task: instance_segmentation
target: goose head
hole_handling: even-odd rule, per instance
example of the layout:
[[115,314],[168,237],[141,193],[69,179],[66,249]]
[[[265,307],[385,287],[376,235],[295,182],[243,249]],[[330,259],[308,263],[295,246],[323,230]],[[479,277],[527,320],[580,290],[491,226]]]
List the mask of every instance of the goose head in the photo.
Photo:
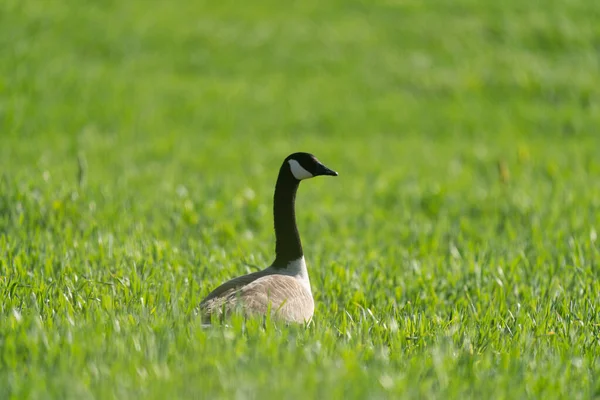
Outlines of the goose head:
[[290,155],[284,160],[284,165],[288,165],[290,171],[293,177],[298,181],[324,175],[334,176],[338,176],[337,172],[327,167],[323,164],[312,154],[303,152],[298,152]]

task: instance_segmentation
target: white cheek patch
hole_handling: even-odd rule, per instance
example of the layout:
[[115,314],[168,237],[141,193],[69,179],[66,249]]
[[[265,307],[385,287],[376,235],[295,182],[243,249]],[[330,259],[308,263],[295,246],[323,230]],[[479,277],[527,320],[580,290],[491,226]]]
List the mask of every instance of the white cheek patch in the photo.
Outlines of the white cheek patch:
[[312,174],[301,166],[296,160],[291,159],[287,161],[289,162],[291,171],[294,177],[298,180],[308,179],[313,177],[313,174]]

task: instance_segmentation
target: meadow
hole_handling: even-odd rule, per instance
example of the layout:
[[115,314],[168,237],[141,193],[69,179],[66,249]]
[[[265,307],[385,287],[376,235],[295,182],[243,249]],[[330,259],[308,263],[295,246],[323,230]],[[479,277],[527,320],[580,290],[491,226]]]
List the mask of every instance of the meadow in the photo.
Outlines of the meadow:
[[[592,0],[537,1],[447,0],[308,1],[90,1],[2,0],[0,8],[0,399],[357,398],[600,399],[600,179],[600,2]],[[269,265],[274,253],[272,194],[278,167],[287,154],[309,150],[341,176],[311,180],[300,185],[296,213],[316,302],[315,318],[307,327],[234,318],[225,326],[204,330],[195,310],[201,299],[223,280]]]

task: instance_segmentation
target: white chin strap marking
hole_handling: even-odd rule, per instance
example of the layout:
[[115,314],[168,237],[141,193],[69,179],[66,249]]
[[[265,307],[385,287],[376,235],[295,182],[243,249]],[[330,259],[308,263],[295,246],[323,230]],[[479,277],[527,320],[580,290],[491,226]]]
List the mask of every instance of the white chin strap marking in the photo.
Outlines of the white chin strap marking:
[[287,161],[289,162],[291,171],[293,175],[297,180],[301,180],[306,179],[314,177],[313,176],[310,172],[303,168],[296,160],[292,159],[291,159]]

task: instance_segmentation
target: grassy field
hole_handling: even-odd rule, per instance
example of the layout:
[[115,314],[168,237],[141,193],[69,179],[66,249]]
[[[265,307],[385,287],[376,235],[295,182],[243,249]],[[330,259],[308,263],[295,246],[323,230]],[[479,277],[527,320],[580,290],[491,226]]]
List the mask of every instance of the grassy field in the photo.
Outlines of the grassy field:
[[[455,0],[251,2],[2,0],[0,10],[0,398],[62,399],[269,398],[394,398],[581,399],[600,398],[600,135],[600,2],[594,0],[534,1]],[[229,328],[203,329],[193,309],[221,281],[269,264],[273,259],[272,190],[282,158],[294,151],[310,151],[341,175],[336,179],[314,179],[301,185],[297,213],[317,305],[314,321],[307,328],[233,319]]]

